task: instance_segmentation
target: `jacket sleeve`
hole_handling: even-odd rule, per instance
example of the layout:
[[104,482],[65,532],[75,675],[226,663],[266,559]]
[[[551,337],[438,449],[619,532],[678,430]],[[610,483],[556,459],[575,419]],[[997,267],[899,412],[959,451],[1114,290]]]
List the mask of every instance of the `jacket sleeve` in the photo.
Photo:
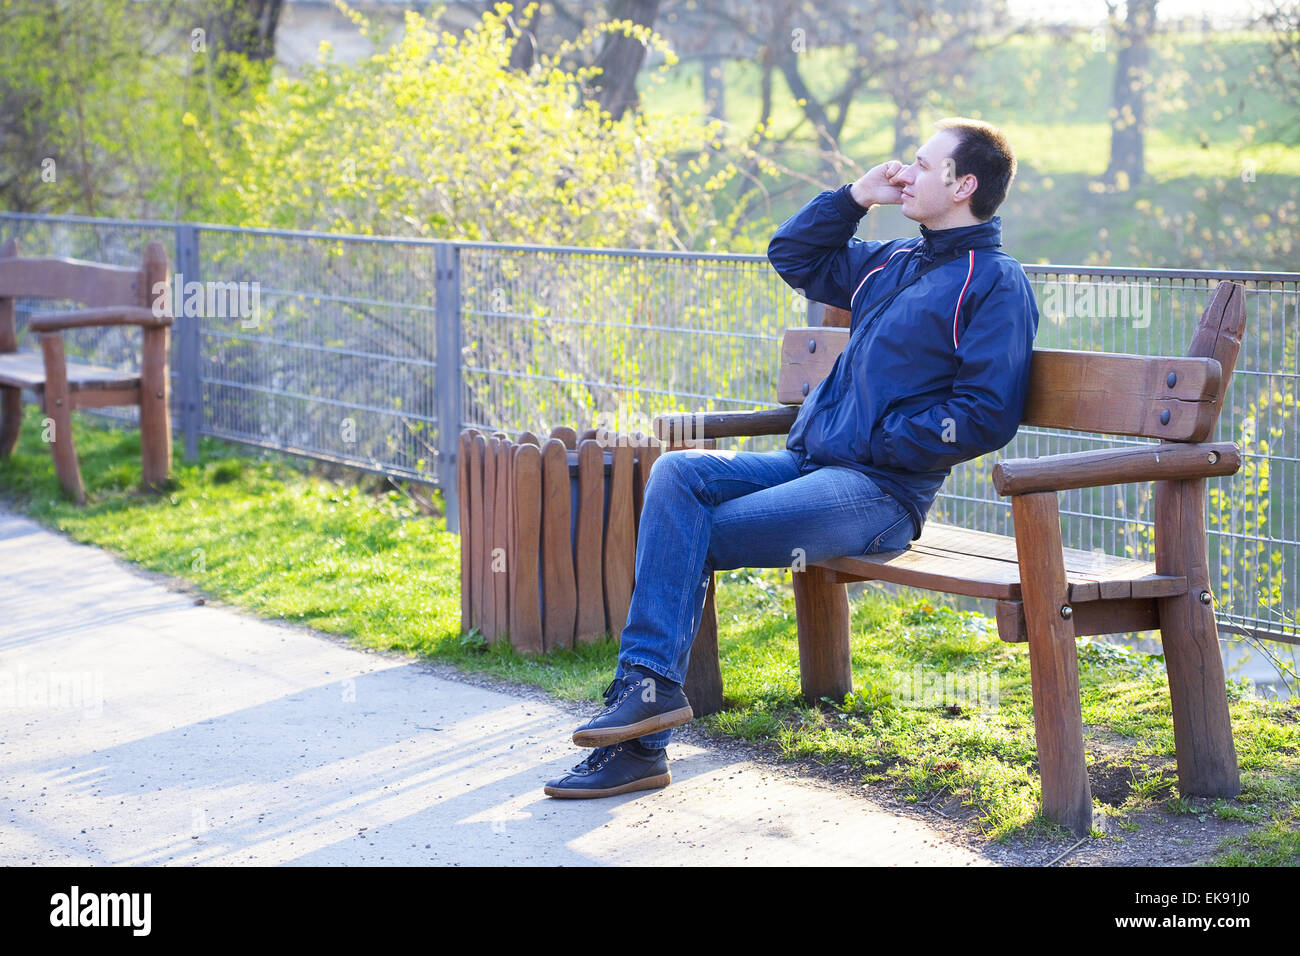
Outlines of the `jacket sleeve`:
[[1039,312],[1029,282],[1022,276],[1007,276],[979,303],[973,303],[972,315],[955,352],[959,364],[950,395],[941,402],[914,412],[896,411],[885,416],[874,430],[869,443],[873,463],[904,471],[940,471],[1003,446],[1013,439],[1023,415]]
[[849,310],[851,297],[865,272],[883,260],[887,243],[857,239],[855,235],[858,223],[867,210],[851,198],[849,185],[844,185],[839,190],[825,190],[779,227],[769,243],[767,254],[770,262],[785,282],[793,288],[801,291],[808,300]]

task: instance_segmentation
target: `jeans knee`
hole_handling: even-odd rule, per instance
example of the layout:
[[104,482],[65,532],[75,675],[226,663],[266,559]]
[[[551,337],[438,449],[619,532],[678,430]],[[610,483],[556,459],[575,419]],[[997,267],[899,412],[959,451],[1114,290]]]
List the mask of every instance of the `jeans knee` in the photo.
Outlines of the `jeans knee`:
[[651,482],[664,482],[689,486],[693,472],[689,456],[675,452],[668,452],[657,457],[653,463],[647,481],[647,493]]

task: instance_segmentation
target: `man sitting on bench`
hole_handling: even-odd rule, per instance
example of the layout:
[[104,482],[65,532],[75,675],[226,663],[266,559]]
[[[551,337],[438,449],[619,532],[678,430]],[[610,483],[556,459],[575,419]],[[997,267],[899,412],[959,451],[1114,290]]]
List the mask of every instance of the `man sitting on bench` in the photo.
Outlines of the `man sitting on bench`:
[[[694,717],[682,687],[713,571],[747,567],[798,567],[835,557],[900,549],[919,536],[926,514],[951,466],[1004,446],[1014,435],[1023,413],[1039,310],[1021,264],[1000,250],[1001,230],[995,211],[1005,198],[1017,163],[1002,132],[978,120],[948,119],[908,165],[892,160],[876,166],[851,185],[823,192],[779,228],[768,247],[768,258],[784,280],[809,298],[851,312],[850,340],[825,379],[806,396],[783,449],[766,453],[687,449],[657,458],[646,486],[637,544],[634,593],[621,639],[618,669],[605,695],[606,708],[572,735],[577,746],[596,748],[582,763],[544,788],[552,797],[589,798],[662,787],[670,782],[665,749],[673,728]],[[854,235],[861,217],[875,204],[900,204],[902,213],[920,224],[920,235],[886,242],[858,240]]]

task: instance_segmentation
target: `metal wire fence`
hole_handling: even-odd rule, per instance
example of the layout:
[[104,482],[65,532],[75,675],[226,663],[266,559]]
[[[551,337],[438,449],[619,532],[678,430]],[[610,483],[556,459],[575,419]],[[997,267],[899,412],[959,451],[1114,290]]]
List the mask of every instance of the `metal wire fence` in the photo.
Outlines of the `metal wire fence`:
[[[174,418],[190,452],[201,434],[441,485],[454,528],[455,442],[462,427],[543,432],[558,424],[649,433],[653,416],[666,412],[770,407],[774,401],[780,342],[785,328],[811,324],[807,303],[776,276],[764,257],[446,242],[157,222],[0,214],[5,236],[17,236],[23,252],[137,265],[145,242],[156,237],[171,247],[176,331],[173,338]],[[1040,303],[1039,347],[1182,356],[1215,283],[1228,278],[1246,286],[1246,339],[1215,439],[1241,443],[1245,462],[1239,475],[1209,481],[1211,575],[1223,629],[1299,643],[1295,609],[1300,592],[1300,437],[1297,414],[1300,275],[1038,266],[1026,266]],[[1010,506],[993,491],[989,477],[995,459],[1059,453],[1142,441],[1025,427],[1006,449],[955,468],[931,514],[932,519],[1002,533],[1011,531]],[[1066,545],[1151,559],[1154,541],[1149,485],[1067,491],[1060,496]],[[70,352],[103,364],[129,368],[139,354],[129,332],[115,330],[74,332]],[[782,446],[783,437],[739,440],[734,447],[761,451]]]

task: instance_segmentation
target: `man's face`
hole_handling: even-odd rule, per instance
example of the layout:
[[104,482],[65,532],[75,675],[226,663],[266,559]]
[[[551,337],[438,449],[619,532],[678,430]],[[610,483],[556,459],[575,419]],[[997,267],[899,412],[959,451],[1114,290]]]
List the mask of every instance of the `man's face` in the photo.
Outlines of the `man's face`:
[[905,216],[932,229],[946,228],[946,222],[965,205],[953,201],[964,179],[957,179],[952,154],[958,144],[957,134],[949,130],[941,130],[917,150],[916,161],[895,176],[894,182],[903,187],[901,210]]

